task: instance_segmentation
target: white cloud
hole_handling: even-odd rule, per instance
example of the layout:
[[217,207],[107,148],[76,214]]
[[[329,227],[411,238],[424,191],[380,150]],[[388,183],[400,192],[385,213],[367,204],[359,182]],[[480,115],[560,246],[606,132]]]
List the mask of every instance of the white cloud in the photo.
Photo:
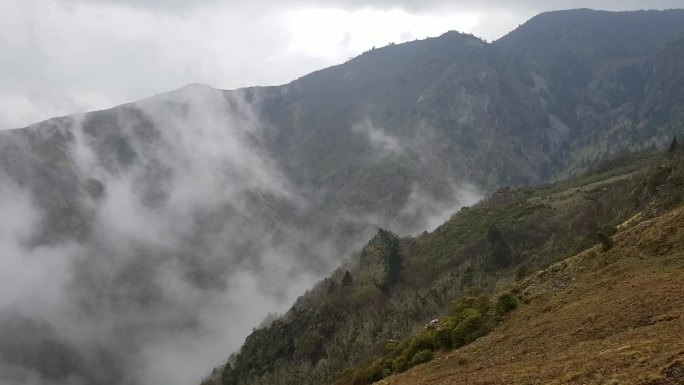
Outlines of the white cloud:
[[[336,9],[317,8],[291,11],[287,13],[286,20],[292,38],[288,47],[290,51],[323,57],[335,62],[347,56],[353,56],[374,46],[383,46],[391,42],[399,43],[418,38],[437,36],[449,30],[471,31],[478,22],[480,15],[475,13],[454,13],[447,17],[425,14],[412,14],[402,9],[380,10],[370,8],[351,11]],[[344,44],[335,44],[335,42],[344,42]]]
[[366,136],[370,145],[377,151],[379,156],[396,155],[400,155],[405,151],[398,139],[385,133],[382,129],[375,126],[368,118],[355,124],[351,128],[352,131],[362,135]]
[[351,10],[316,8],[285,8],[266,7],[261,11],[225,3],[214,3],[184,12],[157,11],[158,2],[149,3],[147,8],[121,5],[117,3],[45,0],[0,0],[0,82],[0,129],[19,127],[55,116],[106,108],[198,82],[225,89],[286,83],[311,71],[341,62],[376,45],[439,34],[449,29],[467,29],[475,26],[472,15],[414,15],[402,10]]
[[[0,323],[0,384],[12,383],[61,385],[89,383],[194,384],[238,347],[250,330],[272,311],[283,312],[344,254],[298,228],[288,228],[286,236],[272,219],[278,215],[264,201],[279,201],[295,207],[299,204],[297,193],[258,144],[262,126],[256,119],[250,105],[237,94],[228,95],[205,86],[193,86],[135,104],[137,113],[154,123],[146,133],[157,140],[135,139],[142,131],[122,108],[117,114],[122,136],[134,151],[137,162],[125,165],[108,158],[102,144],[106,139],[89,135],[89,118],[80,117],[71,123],[67,118],[59,129],[75,138],[69,145],[78,179],[98,178],[103,187],[97,199],[78,194],[92,216],[88,239],[47,244],[40,236],[46,215],[39,201],[32,201],[31,183],[20,184],[0,171]],[[78,359],[61,367],[74,381],[43,373],[36,361],[16,359],[33,346],[31,341],[46,341],[73,353]],[[34,323],[17,332],[5,331],[25,318]],[[43,351],[42,344],[33,350],[56,357],[61,351]],[[67,222],[78,216],[72,211],[59,219]],[[264,202],[253,203],[253,196],[260,195]],[[301,252],[303,244],[309,245],[307,254]],[[106,361],[99,355],[104,345]],[[307,255],[317,263],[303,260]]]

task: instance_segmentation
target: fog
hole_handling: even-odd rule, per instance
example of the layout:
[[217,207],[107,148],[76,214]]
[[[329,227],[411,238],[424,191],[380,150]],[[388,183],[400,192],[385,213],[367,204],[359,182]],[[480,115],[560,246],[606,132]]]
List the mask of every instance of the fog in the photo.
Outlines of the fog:
[[[271,312],[285,312],[295,299],[336,267],[381,225],[407,234],[435,227],[461,206],[479,199],[477,188],[453,182],[447,198],[437,198],[414,183],[399,216],[391,220],[378,213],[338,215],[327,223],[307,223],[312,193],[292,184],[262,143],[262,126],[258,100],[247,101],[242,92],[222,92],[199,84],[109,111],[58,119],[0,136],[0,293],[0,384],[195,384],[237,349],[249,332]],[[392,157],[407,151],[386,133],[365,121],[349,129],[368,136],[369,146],[379,146]],[[332,221],[354,224],[355,231],[341,242],[338,233],[315,231],[322,226],[334,225]]]

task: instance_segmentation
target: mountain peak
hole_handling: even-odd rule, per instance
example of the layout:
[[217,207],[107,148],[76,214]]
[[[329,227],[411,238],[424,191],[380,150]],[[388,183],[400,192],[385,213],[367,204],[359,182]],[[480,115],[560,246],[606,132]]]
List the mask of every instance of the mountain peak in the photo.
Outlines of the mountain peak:
[[653,53],[666,42],[684,30],[684,9],[627,11],[621,12],[611,12],[584,8],[578,9],[545,12],[535,16],[497,41],[497,45],[514,49],[534,50],[535,49],[569,52],[595,47],[597,51],[612,53],[622,53],[626,55],[645,52]]

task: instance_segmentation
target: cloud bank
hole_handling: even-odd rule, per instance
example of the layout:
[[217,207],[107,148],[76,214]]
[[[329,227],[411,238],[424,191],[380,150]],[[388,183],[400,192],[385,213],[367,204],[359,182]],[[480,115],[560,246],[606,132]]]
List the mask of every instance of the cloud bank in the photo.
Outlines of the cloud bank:
[[[333,211],[334,215],[317,217],[311,215],[325,198],[291,183],[264,146],[259,97],[241,92],[225,92],[196,84],[173,92],[111,110],[54,120],[22,130],[3,132],[0,136],[0,246],[4,256],[0,261],[0,384],[80,385],[85,384],[194,384],[239,347],[247,333],[271,312],[285,312],[297,297],[341,263],[381,225],[405,234],[432,228],[458,208],[480,198],[476,189],[455,182],[442,197],[413,184],[402,208],[394,215]],[[423,153],[425,134],[412,138],[394,138],[365,119],[348,129],[363,138],[381,161]]]
[[[270,217],[279,215],[269,205],[279,201],[298,209],[296,194],[254,142],[260,128],[239,97],[226,100],[221,92],[196,86],[113,113],[63,120],[49,131],[46,127],[30,128],[56,146],[55,135],[66,137],[69,170],[77,172],[77,178],[100,186],[89,191],[87,183],[78,195],[78,207],[60,213],[59,224],[86,218],[87,235],[79,240],[62,233],[57,241],[47,235],[53,228],[45,212],[59,208],[59,193],[49,202],[36,202],[36,194],[46,194],[15,170],[12,176],[2,175],[0,202],[1,289],[0,302],[0,384],[147,384],[151,383],[194,384],[232,350],[237,348],[248,331],[271,311],[284,311],[294,298],[315,282],[335,255],[315,256],[319,266],[307,263],[297,249],[296,240],[306,238],[284,234]],[[108,119],[117,119],[118,132],[108,125]],[[51,186],[56,190],[63,188],[58,182]],[[108,133],[96,131],[107,126]]]

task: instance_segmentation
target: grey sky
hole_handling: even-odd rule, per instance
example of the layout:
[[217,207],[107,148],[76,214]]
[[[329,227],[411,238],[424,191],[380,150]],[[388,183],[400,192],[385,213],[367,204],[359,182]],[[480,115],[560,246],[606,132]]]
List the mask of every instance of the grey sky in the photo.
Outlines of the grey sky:
[[192,82],[202,82],[221,89],[285,83],[313,70],[338,63],[373,46],[438,35],[450,29],[473,33],[489,40],[496,39],[538,13],[549,10],[584,7],[613,10],[684,8],[684,0],[643,1],[537,0],[518,1],[376,0],[296,0],[290,1],[256,0],[248,2],[208,0],[0,0],[0,129],[18,127],[55,116],[105,108],[177,88]]

